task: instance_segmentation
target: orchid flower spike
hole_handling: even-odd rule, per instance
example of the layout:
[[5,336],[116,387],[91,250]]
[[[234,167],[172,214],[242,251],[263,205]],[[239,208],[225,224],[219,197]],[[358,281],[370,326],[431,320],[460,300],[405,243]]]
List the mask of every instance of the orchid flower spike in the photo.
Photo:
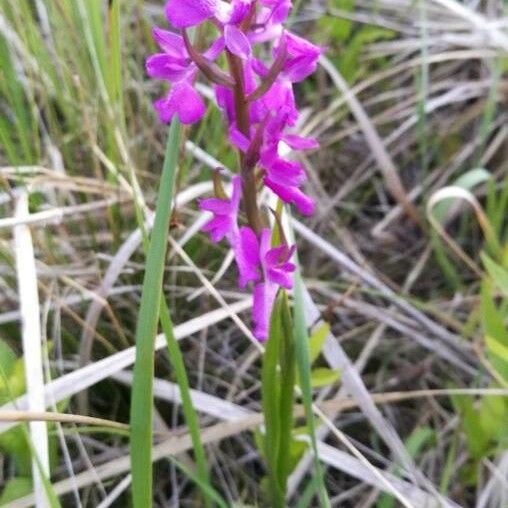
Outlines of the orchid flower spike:
[[[300,136],[296,130],[299,114],[293,89],[294,84],[307,78],[315,71],[323,49],[287,30],[284,25],[292,7],[292,0],[168,0],[165,7],[166,17],[174,31],[153,28],[153,36],[161,51],[146,60],[146,69],[149,76],[170,83],[169,94],[153,103],[162,122],[168,122],[176,117],[184,124],[193,124],[202,119],[206,112],[206,103],[196,82],[201,79],[208,80],[215,94],[215,100],[223,115],[228,141],[239,150],[239,167],[235,168],[230,195],[226,194],[216,186],[216,196],[201,200],[199,204],[201,210],[211,213],[211,218],[203,228],[214,242],[226,241],[234,253],[241,288],[251,287],[253,292],[253,333],[261,341],[268,339],[271,313],[277,293],[281,289],[292,289],[295,266],[291,261],[296,246],[288,246],[284,240],[278,245],[272,245],[272,231],[267,226],[267,216],[258,203],[259,192],[264,188],[275,194],[281,201],[294,206],[305,216],[314,213],[314,201],[302,190],[307,179],[303,165],[287,156],[291,151],[312,150],[318,147],[316,140]],[[191,42],[186,29],[208,23],[217,35],[205,49],[201,41]],[[223,52],[227,58],[218,59]]]

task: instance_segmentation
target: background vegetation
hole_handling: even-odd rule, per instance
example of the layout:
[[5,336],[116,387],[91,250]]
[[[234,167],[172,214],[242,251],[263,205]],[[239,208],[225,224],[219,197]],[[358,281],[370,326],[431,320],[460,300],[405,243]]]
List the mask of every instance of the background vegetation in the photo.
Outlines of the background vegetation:
[[[438,0],[308,0],[296,3],[292,29],[329,48],[316,76],[297,90],[304,113],[299,131],[319,138],[322,147],[303,159],[310,177],[306,189],[317,201],[317,213],[309,220],[293,219],[303,275],[303,306],[311,333],[312,384],[322,417],[316,420],[319,452],[327,493],[333,506],[445,506],[508,507],[508,321],[507,22],[505,2]],[[48,492],[64,506],[128,506],[131,500],[128,428],[134,341],[146,257],[139,223],[150,230],[169,128],[158,123],[151,102],[162,90],[144,75],[144,59],[154,48],[150,31],[154,23],[163,24],[162,1],[124,0],[0,0],[0,400],[1,504],[12,507],[31,506],[34,493]],[[224,139],[219,112],[212,106],[201,125],[183,130],[163,289],[186,366],[214,492],[196,475],[194,455],[164,337],[158,337],[155,374],[153,506],[202,506],[204,496],[229,505],[262,505],[266,486],[266,446],[261,428],[261,376],[276,376],[276,370],[261,372],[260,352],[248,338],[250,299],[236,288],[230,254],[198,231],[204,220],[194,200],[210,192],[211,171],[218,163],[234,169],[235,155]],[[305,421],[299,419],[289,447],[288,506],[317,506]],[[14,421],[50,418],[28,412],[25,378],[37,384],[38,375],[45,377],[47,410],[60,413],[46,426],[14,425]],[[47,459],[52,484],[32,484],[33,432],[49,432]],[[35,325],[40,314],[42,326],[32,328],[32,342],[22,342],[22,321]],[[42,338],[42,355],[35,354]]]

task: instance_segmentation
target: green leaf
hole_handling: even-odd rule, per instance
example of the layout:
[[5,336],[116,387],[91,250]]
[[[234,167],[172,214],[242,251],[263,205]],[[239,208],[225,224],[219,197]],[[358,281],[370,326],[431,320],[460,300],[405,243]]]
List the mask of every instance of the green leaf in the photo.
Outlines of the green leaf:
[[271,506],[275,508],[284,508],[284,493],[278,480],[279,455],[281,435],[281,416],[280,412],[281,396],[281,377],[279,367],[279,358],[283,336],[282,317],[283,291],[279,292],[271,316],[269,339],[264,352],[261,378],[262,388],[262,405],[265,422],[264,453],[267,463]]
[[4,488],[0,497],[0,506],[5,505],[11,502],[28,495],[32,492],[32,481],[31,477],[15,477],[9,480],[8,480]]
[[280,488],[285,494],[287,485],[287,480],[292,470],[291,461],[291,453],[292,431],[294,424],[293,410],[296,373],[295,354],[293,327],[289,303],[286,292],[282,289],[281,294],[282,301],[280,306],[282,339],[279,344],[280,386],[281,384],[280,397],[280,429],[279,452],[278,468],[277,475]]
[[[200,480],[198,486],[205,484],[212,488],[207,465],[206,456],[202,441],[199,420],[191,399],[189,383],[182,354],[178,342],[174,336],[172,319],[164,296],[161,290],[159,310],[161,327],[167,342],[168,353],[180,391],[183,412],[189,431],[197,465],[197,469]],[[177,157],[179,141],[172,140],[173,130],[171,128],[168,140],[168,144],[164,168],[168,165],[174,165],[176,171],[176,160],[171,162],[170,157]],[[135,200],[136,212],[139,227],[143,234],[143,244],[146,254],[150,248],[144,225],[142,211]],[[161,189],[168,193],[170,203],[176,176],[173,173],[171,187],[163,187],[161,182]],[[203,491],[205,498],[205,505],[209,507],[209,488]],[[168,205],[167,212],[169,217],[170,209]],[[155,226],[152,234],[156,234]],[[167,227],[164,234],[167,235]]]
[[484,333],[490,361],[500,376],[508,380],[508,330],[505,325],[503,317],[496,307],[494,302],[491,281],[485,281],[482,283],[481,298],[481,310]]
[[154,352],[162,291],[163,274],[171,209],[171,203],[180,139],[180,124],[174,120],[171,125],[161,179],[154,224],[148,251],[141,299],[136,331],[136,355],[131,400],[130,422],[131,430],[130,455],[131,461],[133,504],[134,508],[145,508],[152,505],[152,424],[153,402]]
[[309,360],[312,365],[320,354],[322,350],[326,338],[330,332],[330,323],[324,322],[314,331],[309,340]]
[[505,361],[508,362],[508,347],[504,345],[499,341],[493,337],[487,334],[485,337],[486,343],[491,353]]
[[31,474],[31,453],[30,448],[26,440],[26,436],[24,432],[21,423],[7,431],[0,434],[0,449],[3,453],[11,456],[14,462],[16,471],[19,475],[27,476]]
[[316,368],[312,370],[311,377],[311,382],[313,389],[318,388],[326,386],[333,384],[339,380],[341,376],[340,371],[327,368]]
[[207,498],[211,500],[217,504],[221,508],[229,508],[226,502],[215,489],[211,486],[209,482],[204,482],[200,476],[196,474],[183,464],[172,457],[169,457],[170,461],[179,469],[189,478],[198,485],[201,490],[206,494]]
[[[9,346],[6,342],[0,339],[0,364],[2,367],[4,374],[7,378],[11,375],[15,363],[17,358],[13,350]],[[2,389],[1,385],[2,382],[0,378],[0,390]]]
[[503,346],[508,347],[508,330],[505,326],[502,316],[495,306],[491,288],[491,284],[485,281],[482,283],[481,298],[481,306],[482,318],[485,334],[495,338],[495,340],[499,341]]
[[481,256],[484,265],[493,282],[498,289],[502,292],[504,296],[508,298],[508,270],[504,268],[498,264],[490,257],[486,253],[482,253]]
[[453,396],[451,399],[456,409],[460,414],[462,418],[462,422],[466,438],[466,443],[469,451],[472,457],[479,459],[483,457],[488,447],[489,437],[484,431],[479,419],[477,411],[474,406],[473,401],[469,396]]
[[326,489],[318,451],[314,416],[312,406],[313,402],[312,397],[311,370],[308,333],[305,321],[303,295],[303,284],[301,277],[299,268],[298,257],[294,256],[298,268],[295,274],[294,293],[294,328],[296,360],[299,374],[298,376],[306,417],[313,454],[314,460],[314,467],[318,488],[318,492],[321,505],[325,508],[331,507]]
[[500,422],[508,422],[508,401],[502,397],[493,397],[485,396],[482,400],[481,407],[479,413],[480,422],[485,434],[492,440],[499,440],[508,435],[508,426],[504,425],[500,425]]

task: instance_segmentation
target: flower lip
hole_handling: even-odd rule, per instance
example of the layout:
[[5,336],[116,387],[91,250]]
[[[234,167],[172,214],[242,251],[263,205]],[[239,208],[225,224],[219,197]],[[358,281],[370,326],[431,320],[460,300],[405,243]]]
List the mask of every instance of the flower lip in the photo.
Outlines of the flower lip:
[[235,176],[232,181],[232,194],[230,199],[224,199],[215,197],[203,199],[199,201],[199,205],[200,209],[211,212],[214,216],[203,228],[203,231],[210,232],[212,241],[217,242],[226,237],[233,243],[237,241],[238,233],[238,228],[237,224],[239,208],[241,197],[241,177]]

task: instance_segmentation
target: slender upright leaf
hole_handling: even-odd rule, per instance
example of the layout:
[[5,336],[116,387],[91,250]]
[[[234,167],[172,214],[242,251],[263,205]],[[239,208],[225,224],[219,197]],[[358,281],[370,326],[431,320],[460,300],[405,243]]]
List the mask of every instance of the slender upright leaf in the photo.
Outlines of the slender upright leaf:
[[154,359],[154,346],[159,318],[159,310],[162,293],[163,274],[171,209],[172,192],[175,178],[180,136],[180,123],[174,119],[170,128],[162,174],[153,231],[148,249],[145,273],[136,332],[136,357],[131,399],[131,412],[130,416],[131,434],[130,453],[131,459],[133,508],[145,508],[152,505],[152,426]]

